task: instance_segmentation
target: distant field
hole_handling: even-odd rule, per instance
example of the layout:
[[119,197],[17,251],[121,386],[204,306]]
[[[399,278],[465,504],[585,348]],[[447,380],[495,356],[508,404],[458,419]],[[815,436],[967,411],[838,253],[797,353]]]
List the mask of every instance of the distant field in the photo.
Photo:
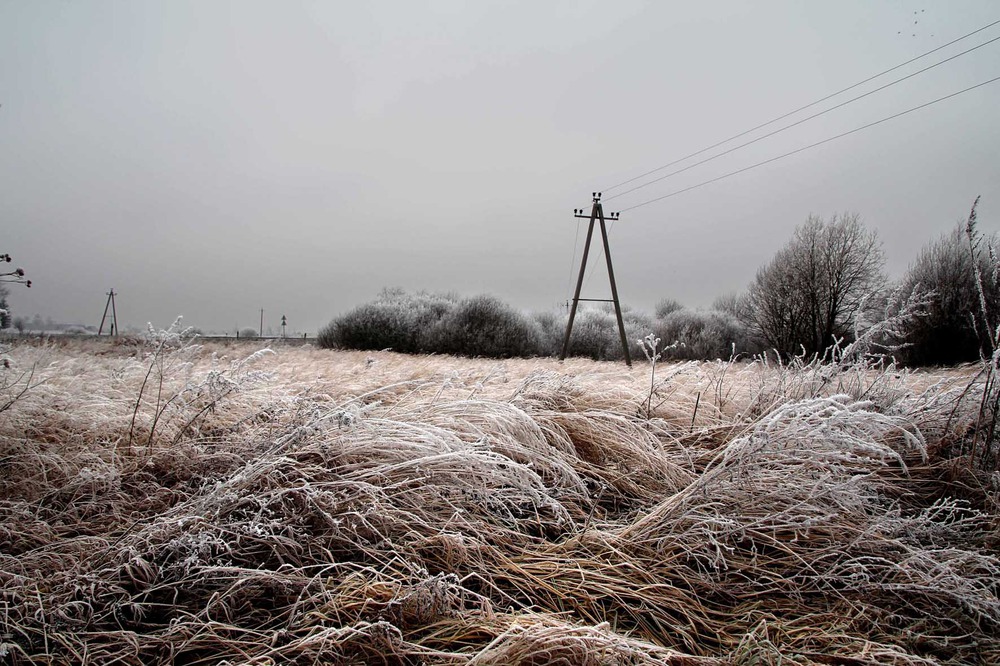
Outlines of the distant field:
[[310,347],[184,343],[166,336],[163,345],[81,340],[14,345],[0,380],[0,650],[4,663],[235,664],[1000,664],[1000,473],[976,469],[959,455],[975,423],[982,392],[972,369],[932,372],[711,362],[634,367],[580,360],[484,360],[320,350]]

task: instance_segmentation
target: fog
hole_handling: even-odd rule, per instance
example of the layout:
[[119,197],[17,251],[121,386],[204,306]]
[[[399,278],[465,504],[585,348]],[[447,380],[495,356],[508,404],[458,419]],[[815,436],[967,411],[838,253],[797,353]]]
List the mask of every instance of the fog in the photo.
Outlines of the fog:
[[[287,315],[290,330],[310,332],[386,287],[493,294],[522,309],[558,308],[569,297],[583,239],[573,208],[590,206],[591,195],[834,92],[1000,19],[994,2],[682,3],[646,2],[171,2],[0,2],[0,245],[33,279],[32,289],[11,288],[13,313],[92,325],[99,323],[109,288],[116,288],[120,326],[166,325],[178,315],[206,331],[258,325],[262,308],[267,329]],[[649,310],[664,296],[701,308],[723,293],[740,291],[807,216],[857,212],[882,238],[890,276],[900,277],[922,247],[964,217],[978,194],[984,230],[1000,228],[1000,86],[998,82],[769,164],[623,213],[610,232],[619,291],[626,304]],[[605,211],[620,211],[878,120],[999,76],[999,41],[768,139],[606,203]],[[1000,24],[814,108],[814,113],[999,36]],[[584,296],[607,296],[606,274],[594,269]]]

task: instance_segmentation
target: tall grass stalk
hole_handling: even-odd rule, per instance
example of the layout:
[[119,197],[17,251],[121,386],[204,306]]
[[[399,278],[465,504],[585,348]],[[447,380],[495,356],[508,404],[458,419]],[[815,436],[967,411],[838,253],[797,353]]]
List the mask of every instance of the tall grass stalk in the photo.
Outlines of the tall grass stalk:
[[[980,398],[977,418],[969,446],[969,454],[983,469],[996,469],[999,465],[994,450],[997,422],[1000,417],[1000,387],[998,383],[998,369],[1000,365],[1000,322],[994,321],[995,313],[989,312],[980,261],[983,250],[983,239],[977,227],[977,207],[980,200],[977,196],[972,206],[965,228],[968,241],[980,311],[981,327],[976,327],[983,349],[981,356],[981,369],[975,380],[981,381]],[[995,283],[1000,266],[995,249],[988,243],[988,251]],[[974,327],[977,320],[973,314]]]

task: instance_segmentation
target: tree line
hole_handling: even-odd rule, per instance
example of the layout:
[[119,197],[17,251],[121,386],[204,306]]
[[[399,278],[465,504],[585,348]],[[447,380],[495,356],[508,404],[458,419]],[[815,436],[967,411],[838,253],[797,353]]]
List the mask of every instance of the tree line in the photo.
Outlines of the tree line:
[[[867,227],[856,213],[846,213],[824,219],[812,215],[796,228],[788,242],[759,270],[743,293],[721,296],[709,310],[690,310],[671,298],[662,300],[651,315],[625,307],[626,332],[638,351],[639,339],[651,331],[668,346],[667,359],[708,359],[769,354],[784,357],[829,357],[864,336],[900,363],[911,365],[949,365],[976,360],[992,352],[989,323],[1000,309],[995,235],[983,235],[975,226],[974,214],[926,245],[901,280],[893,282],[886,275],[884,251],[876,230]],[[495,357],[554,355],[559,353],[567,315],[556,312],[522,313],[491,296],[460,297],[455,294],[408,293],[401,289],[387,289],[372,301],[339,316],[320,331],[317,341],[324,347]],[[607,306],[579,312],[569,353],[601,360],[615,360],[622,356],[613,312]],[[895,316],[893,327],[877,327]]]
[[984,236],[976,227],[974,210],[968,222],[961,222],[925,246],[901,280],[893,283],[886,274],[884,256],[877,233],[863,224],[857,214],[837,215],[826,221],[813,216],[796,229],[790,241],[765,266],[761,267],[744,294],[731,300],[733,311],[761,346],[786,356],[798,354],[823,356],[833,348],[851,343],[856,337],[906,303],[920,303],[881,344],[899,361],[909,365],[947,365],[976,360],[991,353],[989,322],[1000,308],[1000,291],[997,284],[996,236]]

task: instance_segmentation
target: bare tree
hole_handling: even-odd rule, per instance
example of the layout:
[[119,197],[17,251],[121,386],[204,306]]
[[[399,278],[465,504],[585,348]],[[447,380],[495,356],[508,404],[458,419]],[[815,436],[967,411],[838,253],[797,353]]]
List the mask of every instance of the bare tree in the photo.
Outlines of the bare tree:
[[765,345],[785,354],[797,353],[804,349],[807,354],[822,353],[839,340],[851,338],[856,317],[866,297],[877,291],[884,281],[883,269],[884,261],[881,245],[875,232],[864,227],[857,214],[843,214],[826,221],[811,215],[805,223],[797,228],[790,242],[765,266],[759,270],[743,301],[740,314]]

